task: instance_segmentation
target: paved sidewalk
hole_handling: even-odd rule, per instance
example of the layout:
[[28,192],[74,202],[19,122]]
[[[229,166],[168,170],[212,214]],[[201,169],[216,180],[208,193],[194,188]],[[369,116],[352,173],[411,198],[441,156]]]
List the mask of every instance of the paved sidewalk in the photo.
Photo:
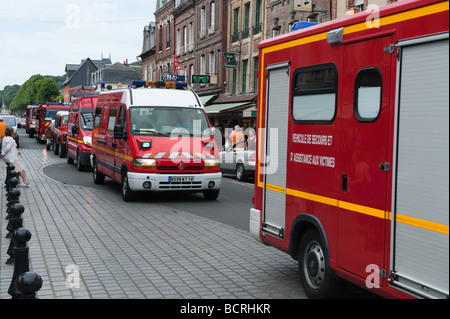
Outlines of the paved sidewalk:
[[[39,274],[43,280],[43,286],[38,295],[39,299],[144,298],[170,299],[267,298],[306,298],[298,277],[297,264],[286,254],[256,242],[248,232],[208,219],[160,205],[140,202],[125,203],[120,195],[88,187],[64,184],[47,177],[43,172],[44,166],[67,161],[45,150],[37,149],[25,149],[20,155],[32,188],[21,188],[20,203],[26,208],[22,216],[24,227],[30,230],[32,237],[28,243],[29,248],[30,270]],[[13,266],[5,264],[9,239],[5,239],[7,222],[5,190],[2,185],[0,199],[0,299],[12,298],[7,292],[12,278]],[[66,278],[75,276],[74,265],[79,269],[79,287],[67,288]],[[5,164],[0,164],[0,180],[4,181],[6,171]],[[77,284],[75,280],[68,282],[73,286]]]

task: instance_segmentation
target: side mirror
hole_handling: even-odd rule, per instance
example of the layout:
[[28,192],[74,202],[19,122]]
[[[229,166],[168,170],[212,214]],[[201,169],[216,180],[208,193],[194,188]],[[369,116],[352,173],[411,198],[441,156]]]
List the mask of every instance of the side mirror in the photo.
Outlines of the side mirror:
[[114,126],[114,138],[117,139],[126,139],[126,133],[123,132],[123,126],[118,124]]
[[79,129],[78,125],[73,125],[72,128],[72,134],[78,134]]

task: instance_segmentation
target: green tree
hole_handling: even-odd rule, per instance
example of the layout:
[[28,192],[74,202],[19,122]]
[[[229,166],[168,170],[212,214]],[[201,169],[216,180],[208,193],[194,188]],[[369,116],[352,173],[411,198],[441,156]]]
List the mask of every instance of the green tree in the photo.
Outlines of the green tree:
[[51,100],[56,97],[59,96],[59,88],[57,84],[54,79],[50,78],[46,78],[38,80],[35,83],[36,91],[36,95],[35,99],[44,103]]
[[37,74],[30,77],[20,88],[11,102],[9,109],[16,112],[25,111],[27,106],[38,103],[45,103],[51,100],[52,97],[56,97],[60,95],[59,89],[58,85],[53,78],[46,78],[39,74]]
[[32,76],[20,87],[11,103],[10,110],[15,111],[21,111],[26,109],[27,105],[37,103],[36,98],[36,91],[35,82],[39,80],[44,79],[42,75],[37,74]]
[[3,94],[3,95],[5,103],[6,106],[9,107],[17,92],[20,88],[20,85],[16,85],[18,84],[10,86],[9,85],[5,86],[3,91],[0,92]]

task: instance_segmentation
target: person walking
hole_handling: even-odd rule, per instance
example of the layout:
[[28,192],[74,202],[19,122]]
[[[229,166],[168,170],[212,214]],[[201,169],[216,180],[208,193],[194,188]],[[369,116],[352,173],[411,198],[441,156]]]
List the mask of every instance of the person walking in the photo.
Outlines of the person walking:
[[5,136],[5,130],[8,126],[4,121],[3,123],[3,119],[0,115],[0,146],[1,148],[2,141]]
[[[16,143],[12,137],[13,133],[14,133],[14,129],[8,126],[5,130],[5,136],[3,139],[0,156],[5,163],[11,164],[15,165],[16,177],[18,180],[18,187],[31,187],[27,180],[25,174],[25,170],[18,156],[20,153],[17,149]],[[20,181],[21,177],[24,184],[22,185]]]
[[242,132],[242,130],[239,125],[236,125],[234,128],[233,132],[230,134],[230,138],[232,141],[233,150],[242,149],[244,149],[244,136]]

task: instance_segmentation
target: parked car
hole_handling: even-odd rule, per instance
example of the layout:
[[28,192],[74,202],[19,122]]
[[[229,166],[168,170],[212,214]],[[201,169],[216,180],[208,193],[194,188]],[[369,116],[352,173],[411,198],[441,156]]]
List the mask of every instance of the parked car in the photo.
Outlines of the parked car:
[[256,150],[247,150],[241,149],[233,150],[230,146],[230,148],[220,152],[220,169],[222,173],[228,173],[235,174],[237,181],[247,181],[249,177],[254,177],[255,172],[256,154]]
[[19,134],[17,134],[17,121],[15,116],[13,115],[1,115],[2,119],[3,117],[3,122],[7,124],[8,126],[13,128],[14,130],[13,136],[12,136],[16,143],[17,147],[19,147]]

